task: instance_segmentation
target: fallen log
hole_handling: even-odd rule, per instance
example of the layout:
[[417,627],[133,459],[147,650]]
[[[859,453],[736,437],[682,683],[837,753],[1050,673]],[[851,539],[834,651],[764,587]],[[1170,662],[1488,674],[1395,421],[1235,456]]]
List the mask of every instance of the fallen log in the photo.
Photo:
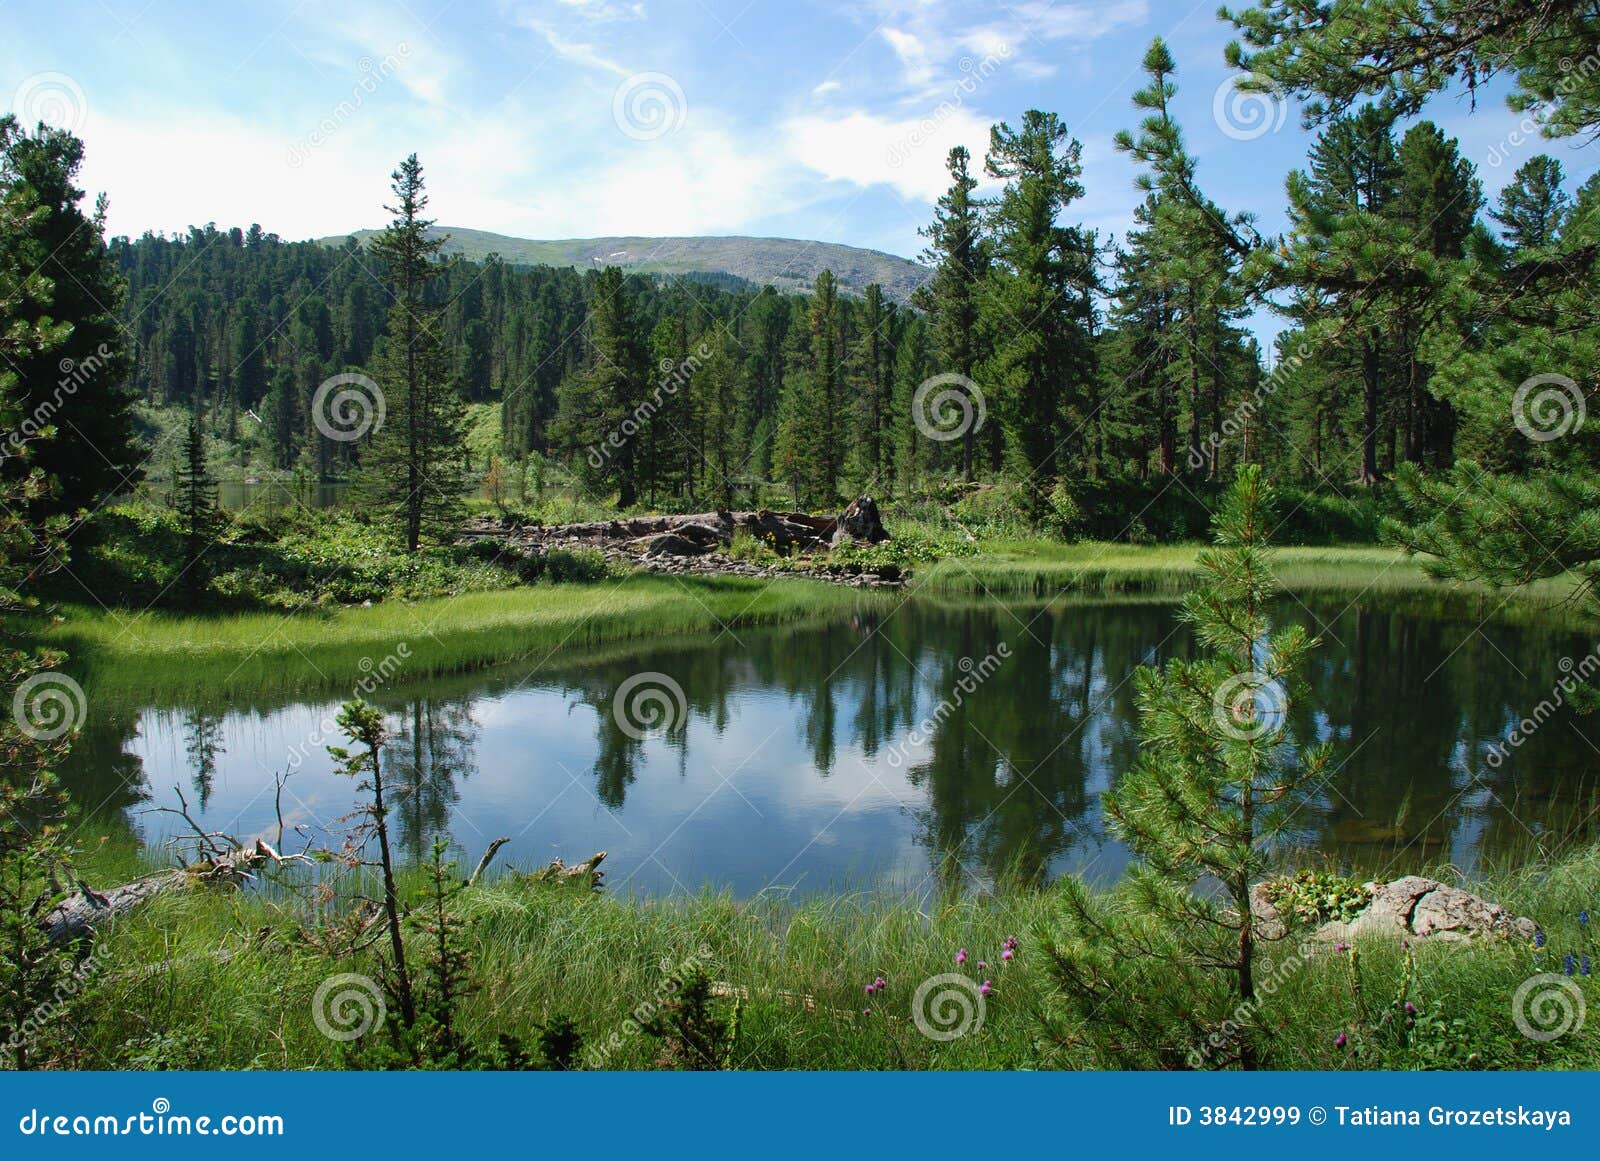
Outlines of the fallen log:
[[308,860],[302,855],[281,856],[272,846],[259,839],[252,845],[209,857],[190,865],[150,875],[103,891],[96,891],[79,880],[77,892],[60,901],[40,920],[39,925],[54,945],[94,937],[98,928],[118,917],[129,913],[151,898],[200,885],[236,886],[254,878],[254,872],[263,865]]
[[534,882],[568,882],[587,879],[590,890],[599,890],[604,872],[598,869],[599,865],[607,856],[607,852],[602,851],[579,863],[567,867],[559,857],[553,859],[546,867],[528,874],[525,879]]

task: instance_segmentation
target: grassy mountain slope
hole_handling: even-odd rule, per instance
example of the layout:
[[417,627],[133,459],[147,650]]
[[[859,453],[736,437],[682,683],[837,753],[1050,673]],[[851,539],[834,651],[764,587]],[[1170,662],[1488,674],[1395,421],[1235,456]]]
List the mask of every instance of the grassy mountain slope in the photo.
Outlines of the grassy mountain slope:
[[[534,240],[442,225],[434,232],[450,237],[446,252],[480,260],[493,252],[512,264],[566,266],[582,269],[613,265],[643,273],[727,273],[759,286],[769,283],[784,291],[808,288],[822,268],[832,269],[845,290],[859,295],[871,281],[880,283],[889,297],[902,302],[929,277],[927,269],[909,260],[881,252],[837,244],[788,239],[735,236],[674,237],[662,238],[631,237],[555,240]],[[363,229],[351,235],[363,241],[375,232]],[[340,245],[344,235],[323,240]]]

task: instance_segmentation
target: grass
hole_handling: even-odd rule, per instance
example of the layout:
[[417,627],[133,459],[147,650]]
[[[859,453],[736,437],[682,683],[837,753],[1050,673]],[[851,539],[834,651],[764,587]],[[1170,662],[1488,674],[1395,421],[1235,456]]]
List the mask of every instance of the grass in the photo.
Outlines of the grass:
[[555,654],[647,638],[714,637],[723,631],[831,614],[872,599],[855,590],[797,579],[770,583],[744,578],[663,578],[639,576],[616,583],[545,585],[435,599],[282,614],[186,615],[161,611],[132,613],[82,606],[63,607],[59,625],[33,625],[34,635],[69,654],[73,668],[96,695],[129,695],[155,701],[191,697],[203,700],[278,695],[349,687],[371,672],[392,669],[395,680],[459,672],[514,661],[538,662]]
[[[530,1041],[540,1025],[558,1016],[574,1019],[590,1047],[590,1061],[608,1068],[650,1067],[658,1049],[650,1038],[625,1030],[630,1016],[693,962],[742,998],[738,1066],[767,1069],[979,1069],[1088,1066],[1066,1030],[1040,1019],[1054,1010],[1044,948],[1063,905],[1059,888],[1014,889],[996,896],[910,900],[887,892],[796,901],[772,894],[739,904],[724,894],[644,902],[540,884],[510,872],[460,897],[475,989],[460,1011],[469,1038],[487,1044],[504,1032]],[[60,1065],[83,1067],[305,1068],[360,1064],[315,1028],[311,1003],[320,984],[338,973],[379,971],[367,951],[335,959],[314,948],[303,907],[263,895],[199,891],[156,901],[109,931],[92,992],[48,1031],[42,1049]],[[1405,1044],[1360,1019],[1349,957],[1330,950],[1276,975],[1281,984],[1262,1007],[1270,1068],[1317,1069],[1448,1067],[1593,1068],[1600,1064],[1600,1040],[1574,1033],[1544,1044],[1517,1033],[1511,999],[1520,983],[1542,970],[1561,971],[1561,954],[1584,946],[1576,912],[1600,900],[1600,851],[1492,876],[1473,888],[1538,921],[1550,939],[1545,964],[1523,943],[1492,940],[1467,946],[1422,945],[1408,996],[1424,1018]],[[956,969],[956,949],[968,948],[967,976],[994,980],[981,1026],[945,1043],[924,1037],[912,1018],[912,997],[921,981]],[[1360,995],[1380,1010],[1395,1000],[1404,962],[1398,946],[1381,940],[1361,946]],[[1016,960],[1000,963],[1001,943],[1010,934],[1022,940]],[[864,986],[880,976],[888,987],[869,997]],[[1264,952],[1289,963],[1287,944]],[[1599,975],[1573,981],[1590,994]]]
[[[387,658],[397,680],[456,673],[646,639],[712,636],[733,629],[833,616],[868,603],[902,599],[799,578],[661,577],[640,574],[609,582],[527,586],[444,597],[280,612],[188,614],[161,610],[137,612],[78,604],[63,605],[59,625],[30,625],[33,636],[68,653],[73,671],[99,695],[135,695],[150,701],[239,699],[348,689]],[[975,554],[916,564],[906,594],[930,600],[1033,599],[1063,593],[1169,598],[1194,582],[1199,545],[1146,546],[1032,540],[984,541]],[[1387,604],[1432,615],[1590,625],[1588,609],[1564,601],[1571,585],[1553,580],[1501,595],[1480,587],[1444,585],[1427,577],[1417,562],[1387,548],[1284,548],[1274,551],[1274,569],[1286,589],[1296,595],[1381,596]]]

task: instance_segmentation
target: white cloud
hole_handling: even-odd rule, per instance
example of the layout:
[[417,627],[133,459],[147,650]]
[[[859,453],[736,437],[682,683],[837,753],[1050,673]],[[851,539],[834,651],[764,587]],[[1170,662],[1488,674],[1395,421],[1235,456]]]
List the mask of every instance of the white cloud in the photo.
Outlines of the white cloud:
[[568,37],[550,25],[527,15],[520,15],[516,21],[520,26],[542,37],[555,55],[570,62],[623,77],[630,76],[633,70],[606,56],[594,45]]
[[811,91],[812,95],[822,95],[839,90],[843,87],[841,82],[834,80],[827,80],[815,86]]
[[924,85],[931,79],[933,70],[924,44],[917,36],[909,32],[885,26],[881,31],[884,38],[889,44],[901,62],[904,78],[907,84],[916,87]]
[[858,110],[839,117],[804,116],[791,119],[783,128],[794,160],[828,179],[846,181],[859,186],[887,184],[905,198],[932,201],[944,192],[949,180],[944,164],[950,147],[963,144],[977,157],[981,157],[987,145],[990,120],[963,109],[954,109],[937,118],[886,118]]

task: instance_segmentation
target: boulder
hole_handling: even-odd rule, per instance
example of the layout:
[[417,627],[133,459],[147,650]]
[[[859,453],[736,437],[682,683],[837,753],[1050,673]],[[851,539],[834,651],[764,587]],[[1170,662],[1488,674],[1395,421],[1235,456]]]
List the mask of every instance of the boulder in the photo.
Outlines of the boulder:
[[1348,942],[1356,938],[1379,935],[1414,941],[1456,942],[1487,937],[1533,939],[1537,926],[1532,919],[1515,916],[1503,908],[1460,888],[1419,876],[1409,876],[1391,882],[1365,884],[1372,894],[1370,904],[1350,922],[1331,921],[1318,928],[1311,937],[1321,942]]
[[862,496],[854,500],[837,518],[830,542],[833,548],[850,541],[861,541],[874,544],[892,539],[883,526],[878,506],[871,496]]

